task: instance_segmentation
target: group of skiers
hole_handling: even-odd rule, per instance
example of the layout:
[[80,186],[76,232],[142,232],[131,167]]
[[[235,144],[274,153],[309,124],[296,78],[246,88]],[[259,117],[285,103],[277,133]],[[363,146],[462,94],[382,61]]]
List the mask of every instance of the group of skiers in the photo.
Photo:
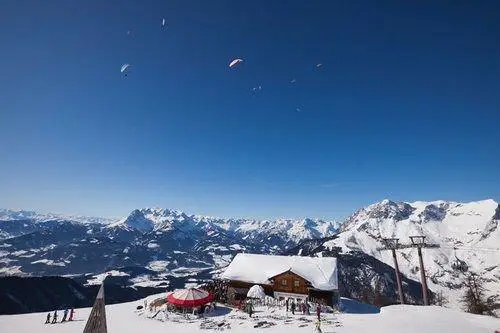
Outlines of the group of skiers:
[[[285,303],[287,312],[290,310],[294,316],[296,310],[298,310],[302,312],[302,314],[307,315],[305,314],[310,315],[310,306],[308,302],[304,301],[296,304],[294,300],[287,299]],[[318,320],[320,320],[321,314],[321,308],[319,304],[316,307],[316,312]]]
[[[74,311],[74,309],[72,308],[70,309],[65,309],[63,313],[63,317],[61,321],[61,323],[67,321],[73,321]],[[51,321],[51,315],[50,311],[47,315],[45,324],[54,324],[58,322],[58,317],[57,310],[55,310]],[[68,316],[69,313],[69,318]]]

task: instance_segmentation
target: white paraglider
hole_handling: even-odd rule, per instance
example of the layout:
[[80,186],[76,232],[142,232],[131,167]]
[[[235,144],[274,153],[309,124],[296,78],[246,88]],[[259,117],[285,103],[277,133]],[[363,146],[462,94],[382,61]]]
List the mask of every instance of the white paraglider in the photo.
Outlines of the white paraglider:
[[289,82],[293,84],[294,83],[296,83],[296,79],[293,79]]
[[123,64],[121,67],[120,73],[121,72],[122,74],[123,72],[126,77],[127,75],[127,73],[126,73],[128,69],[130,66],[130,64],[126,63],[127,64]]
[[322,66],[322,63],[319,63],[315,66],[318,68]]
[[229,65],[230,68],[232,68],[238,64],[242,62],[243,62],[243,60],[239,58],[232,60]]
[[162,26],[164,27],[166,24],[166,19],[164,18],[162,18]]
[[130,64],[126,63],[125,65],[124,63],[121,67],[121,71],[122,73],[126,71],[130,66]]

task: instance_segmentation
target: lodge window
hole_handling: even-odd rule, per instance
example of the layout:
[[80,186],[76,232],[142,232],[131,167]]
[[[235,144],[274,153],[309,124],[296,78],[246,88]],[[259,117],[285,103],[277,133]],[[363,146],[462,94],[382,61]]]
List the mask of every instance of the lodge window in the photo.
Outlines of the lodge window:
[[299,280],[295,280],[294,282],[294,286],[297,287],[301,286],[300,285],[300,281]]
[[281,284],[284,286],[288,285],[287,284],[287,280],[283,279],[282,281],[281,279]]

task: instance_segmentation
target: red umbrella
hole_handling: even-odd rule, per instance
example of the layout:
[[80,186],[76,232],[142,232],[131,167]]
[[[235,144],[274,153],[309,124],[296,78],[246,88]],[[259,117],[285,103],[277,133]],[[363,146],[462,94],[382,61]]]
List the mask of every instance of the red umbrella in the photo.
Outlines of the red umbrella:
[[180,307],[191,308],[200,306],[208,303],[214,299],[213,295],[206,291],[194,288],[187,289],[177,290],[166,297],[169,303]]

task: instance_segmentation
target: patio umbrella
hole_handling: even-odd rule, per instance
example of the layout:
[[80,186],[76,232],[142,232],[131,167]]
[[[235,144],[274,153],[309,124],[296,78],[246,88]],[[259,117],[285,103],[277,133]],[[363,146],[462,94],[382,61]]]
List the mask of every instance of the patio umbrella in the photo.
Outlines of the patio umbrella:
[[190,308],[197,307],[208,303],[213,300],[213,295],[206,291],[194,288],[190,288],[188,289],[178,290],[167,296],[167,299],[169,303],[179,307]]

